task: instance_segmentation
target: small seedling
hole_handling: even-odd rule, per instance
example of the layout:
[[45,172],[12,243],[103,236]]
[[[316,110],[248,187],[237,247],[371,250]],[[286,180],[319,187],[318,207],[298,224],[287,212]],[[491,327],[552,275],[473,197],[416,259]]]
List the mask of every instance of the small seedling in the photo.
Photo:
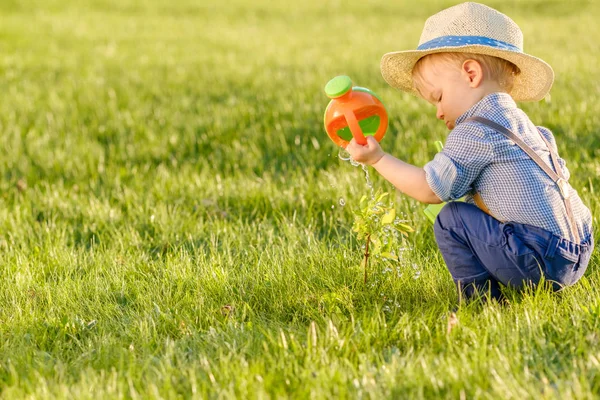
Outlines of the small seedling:
[[361,199],[359,205],[359,209],[355,213],[355,218],[353,226],[353,231],[357,233],[357,239],[365,241],[364,247],[365,251],[362,263],[364,266],[364,283],[367,283],[368,270],[369,260],[371,256],[380,256],[387,259],[393,259],[398,260],[398,255],[394,254],[400,245],[402,238],[408,236],[408,233],[415,231],[412,227],[404,223],[396,215],[396,211],[393,204],[388,198],[389,193],[378,190],[376,194],[369,199],[365,194]]

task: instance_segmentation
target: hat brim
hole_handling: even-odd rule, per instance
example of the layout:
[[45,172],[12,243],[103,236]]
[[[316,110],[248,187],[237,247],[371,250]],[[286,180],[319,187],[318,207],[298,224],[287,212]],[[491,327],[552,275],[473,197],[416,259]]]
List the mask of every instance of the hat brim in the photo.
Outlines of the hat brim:
[[443,47],[433,49],[391,52],[384,54],[381,60],[381,73],[386,82],[394,88],[420,96],[413,83],[412,71],[418,60],[426,55],[445,52],[455,52],[488,55],[504,59],[514,64],[519,68],[520,72],[515,78],[513,88],[510,93],[515,101],[538,101],[542,99],[548,94],[554,80],[554,73],[550,65],[538,58],[524,53],[514,51],[498,49],[483,45],[467,45],[463,46]]

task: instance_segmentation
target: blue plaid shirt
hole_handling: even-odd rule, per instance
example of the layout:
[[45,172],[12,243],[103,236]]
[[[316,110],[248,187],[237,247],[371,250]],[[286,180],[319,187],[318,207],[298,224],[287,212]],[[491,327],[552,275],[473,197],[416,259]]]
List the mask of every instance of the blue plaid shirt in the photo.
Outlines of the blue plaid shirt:
[[[474,205],[472,195],[478,192],[493,216],[502,221],[509,221],[537,226],[573,241],[563,200],[558,188],[546,174],[520,147],[500,133],[476,122],[462,122],[466,119],[475,116],[481,116],[506,127],[518,136],[552,167],[549,151],[539,134],[538,128],[557,153],[555,138],[548,129],[535,126],[507,93],[492,93],[485,97],[457,119],[455,128],[448,135],[444,149],[425,165],[426,179],[433,192],[443,201],[456,200],[466,195],[466,201]],[[592,233],[592,220],[590,211],[582,202],[576,190],[571,187],[570,196],[577,227],[582,242],[587,241]],[[559,157],[559,163],[567,180],[570,175],[563,159]]]

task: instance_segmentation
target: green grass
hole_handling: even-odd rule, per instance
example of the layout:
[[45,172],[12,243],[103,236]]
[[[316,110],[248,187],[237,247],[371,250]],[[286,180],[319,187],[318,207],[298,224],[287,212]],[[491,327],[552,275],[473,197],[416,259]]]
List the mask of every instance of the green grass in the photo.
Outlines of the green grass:
[[[368,192],[363,171],[341,161],[322,128],[322,114],[327,102],[322,86],[333,76],[344,73],[385,100],[391,118],[390,131],[382,143],[388,152],[421,166],[436,152],[432,143],[447,134],[429,104],[387,87],[379,73],[379,59],[385,52],[416,47],[425,18],[453,2],[316,1],[288,2],[255,1],[3,0],[0,4],[0,136],[3,146],[0,167],[0,386],[3,398],[519,398],[592,398],[600,392],[600,289],[599,254],[595,251],[587,273],[577,285],[556,295],[543,290],[511,295],[510,306],[471,304],[457,310],[458,324],[448,333],[449,311],[457,305],[456,293],[420,204],[398,194],[394,202],[416,230],[407,241],[403,261],[390,270],[374,263],[368,285],[363,284],[360,246],[350,229],[359,198]],[[521,105],[534,121],[553,130],[575,186],[597,220],[600,210],[600,139],[599,8],[594,1],[493,1],[487,3],[509,14],[525,31],[525,50],[551,63],[557,75],[550,101]],[[371,173],[375,188],[391,191],[390,185]]]

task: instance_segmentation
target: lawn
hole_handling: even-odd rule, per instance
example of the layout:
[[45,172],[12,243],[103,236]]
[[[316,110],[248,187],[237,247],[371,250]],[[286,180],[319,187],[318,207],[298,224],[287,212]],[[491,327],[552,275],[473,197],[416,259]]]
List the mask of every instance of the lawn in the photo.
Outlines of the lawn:
[[[379,59],[386,52],[416,47],[426,17],[456,2],[442,1],[303,1],[299,2],[183,0],[1,0],[0,7],[0,172],[0,393],[3,398],[450,398],[455,399],[590,398],[600,395],[600,256],[596,250],[584,278],[575,286],[555,295],[542,289],[521,294],[509,292],[510,305],[472,303],[459,307],[454,285],[439,252],[422,205],[398,192],[369,169],[373,189],[389,192],[398,216],[415,229],[398,244],[401,257],[396,263],[373,258],[366,285],[361,264],[363,249],[352,228],[362,195],[371,195],[364,170],[340,159],[338,150],[323,131],[322,115],[328,100],[322,89],[329,79],[343,73],[376,92],[388,107],[391,127],[382,142],[385,150],[413,164],[423,165],[435,155],[435,143],[448,133],[428,103],[388,87],[379,73]],[[571,182],[592,212],[598,227],[600,178],[600,5],[594,1],[486,1],[515,20],[525,32],[525,51],[551,63],[557,76],[550,97],[538,103],[519,103],[535,123],[552,129],[571,173]]]

